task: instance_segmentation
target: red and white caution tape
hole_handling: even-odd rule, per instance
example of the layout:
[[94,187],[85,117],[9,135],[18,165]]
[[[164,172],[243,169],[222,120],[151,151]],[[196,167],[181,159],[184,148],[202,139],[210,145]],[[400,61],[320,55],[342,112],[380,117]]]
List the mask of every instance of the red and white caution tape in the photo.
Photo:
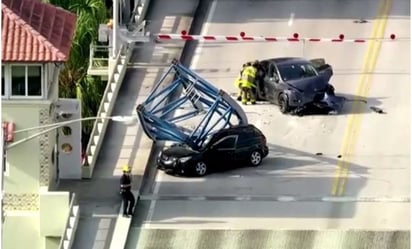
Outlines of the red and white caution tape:
[[202,41],[214,41],[221,42],[225,41],[230,42],[252,41],[261,42],[279,42],[283,41],[294,42],[298,42],[302,41],[309,42],[330,42],[343,43],[341,42],[364,43],[370,40],[395,40],[396,36],[392,33],[389,38],[384,38],[350,39],[345,39],[343,34],[340,34],[338,38],[299,38],[299,34],[295,33],[292,37],[283,37],[261,36],[246,36],[243,31],[237,36],[211,35],[189,35],[184,31],[180,34],[156,34],[155,39],[159,41],[176,40],[180,40],[189,41],[193,40]]

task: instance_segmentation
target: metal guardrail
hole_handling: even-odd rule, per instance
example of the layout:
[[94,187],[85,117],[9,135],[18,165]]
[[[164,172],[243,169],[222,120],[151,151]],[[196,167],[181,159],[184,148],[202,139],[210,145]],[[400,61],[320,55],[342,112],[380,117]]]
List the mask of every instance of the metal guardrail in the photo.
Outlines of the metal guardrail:
[[103,66],[108,68],[109,64],[109,54],[111,46],[105,45],[99,45],[91,44],[90,46],[90,50],[89,67],[100,66],[98,67]]
[[100,45],[90,44],[90,50],[89,61],[88,74],[93,75],[103,76],[104,75],[108,75],[109,71],[109,62],[110,58],[109,54],[112,47],[107,45]]
[[[60,242],[58,249],[71,249],[74,240],[78,222],[79,218],[79,206],[74,204],[76,204],[76,197],[75,193],[72,193],[72,194],[69,206],[69,210],[68,215],[63,233]],[[72,222],[70,221],[73,220]]]
[[[122,44],[118,54],[117,55],[112,69],[110,73],[109,79],[105,90],[96,116],[99,117],[106,117],[110,116],[112,111],[117,94],[124,77],[131,54],[133,49],[130,44],[124,45]],[[105,119],[99,119],[94,122],[94,124],[87,147],[85,156],[85,160],[82,166],[82,178],[91,178],[97,158],[104,136],[109,120]],[[114,89],[112,89],[112,84],[114,84]],[[109,103],[106,105],[107,101]],[[111,94],[111,97],[108,95]],[[118,77],[116,78],[116,74]]]

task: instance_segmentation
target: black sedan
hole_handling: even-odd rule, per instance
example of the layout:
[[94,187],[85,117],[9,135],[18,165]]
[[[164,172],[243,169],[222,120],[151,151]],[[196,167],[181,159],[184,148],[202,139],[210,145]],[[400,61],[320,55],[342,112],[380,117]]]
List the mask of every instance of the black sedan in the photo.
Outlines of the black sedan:
[[319,59],[307,60],[303,58],[295,57],[284,57],[271,59],[261,60],[258,72],[257,96],[259,100],[263,100],[268,101],[279,106],[282,113],[292,113],[297,114],[314,107],[324,110],[330,113],[338,113],[343,106],[344,98],[336,96],[334,87],[329,82],[333,74],[333,70],[331,65],[325,63],[325,59]]
[[237,168],[248,165],[255,166],[260,165],[262,161],[268,154],[268,147],[266,143],[266,138],[262,132],[254,126],[250,125],[238,126],[221,130],[211,135],[205,143],[201,150],[195,151],[185,145],[178,144],[163,150],[159,155],[157,159],[158,169],[166,171],[168,173],[202,176],[214,171],[222,171]]

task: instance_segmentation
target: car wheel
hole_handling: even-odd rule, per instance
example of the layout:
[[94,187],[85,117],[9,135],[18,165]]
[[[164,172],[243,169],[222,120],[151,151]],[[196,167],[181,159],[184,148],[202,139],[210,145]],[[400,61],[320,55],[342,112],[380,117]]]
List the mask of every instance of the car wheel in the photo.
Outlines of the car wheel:
[[279,106],[281,113],[285,114],[288,113],[289,109],[288,99],[286,95],[287,94],[280,94],[279,97],[279,101],[278,99]]
[[252,166],[257,166],[261,164],[262,160],[263,159],[262,154],[259,150],[256,150],[252,152],[250,156],[249,161]]
[[200,161],[195,164],[195,172],[197,176],[202,176],[206,175],[207,171],[207,167],[206,163],[202,162],[204,161]]

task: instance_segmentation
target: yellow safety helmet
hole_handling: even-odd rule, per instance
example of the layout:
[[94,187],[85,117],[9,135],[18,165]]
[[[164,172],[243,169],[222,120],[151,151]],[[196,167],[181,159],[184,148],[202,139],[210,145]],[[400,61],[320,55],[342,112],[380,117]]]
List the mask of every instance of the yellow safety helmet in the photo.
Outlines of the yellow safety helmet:
[[124,165],[122,168],[122,171],[125,172],[129,172],[130,170],[129,166],[128,165]]

